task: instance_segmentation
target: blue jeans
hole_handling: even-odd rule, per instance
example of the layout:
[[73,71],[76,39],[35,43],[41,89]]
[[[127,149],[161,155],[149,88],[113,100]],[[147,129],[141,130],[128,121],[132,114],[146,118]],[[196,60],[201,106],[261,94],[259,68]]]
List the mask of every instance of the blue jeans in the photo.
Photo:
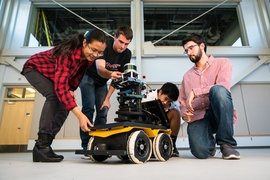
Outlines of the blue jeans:
[[[233,127],[233,115],[234,109],[232,101],[231,94],[226,88],[220,85],[215,85],[210,89],[209,96],[209,108],[206,112],[204,118],[193,122],[188,124],[187,130],[191,152],[195,157],[202,159],[208,158],[215,147],[215,144],[220,145],[224,143],[228,143],[234,146],[238,145],[233,137],[234,132]],[[213,134],[216,134],[215,139]]]
[[[81,91],[82,105],[82,111],[87,117],[93,125],[101,125],[106,124],[107,120],[108,107],[104,107],[101,111],[100,108],[104,101],[108,91],[107,84],[106,84],[102,86],[96,86],[94,81],[92,78],[85,74],[79,86]],[[88,142],[90,138],[88,132],[84,132],[80,129],[81,144],[84,149],[87,147]],[[95,119],[94,124],[93,123],[93,115],[95,111],[96,109],[96,115]]]

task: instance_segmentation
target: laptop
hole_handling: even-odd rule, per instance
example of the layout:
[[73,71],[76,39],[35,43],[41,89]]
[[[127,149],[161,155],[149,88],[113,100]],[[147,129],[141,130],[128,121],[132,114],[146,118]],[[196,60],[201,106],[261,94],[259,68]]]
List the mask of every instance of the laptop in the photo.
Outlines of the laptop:
[[162,104],[160,100],[154,100],[150,101],[144,102],[142,104],[142,110],[145,114],[146,121],[156,125],[160,125],[164,126],[169,127],[169,121],[165,111]]

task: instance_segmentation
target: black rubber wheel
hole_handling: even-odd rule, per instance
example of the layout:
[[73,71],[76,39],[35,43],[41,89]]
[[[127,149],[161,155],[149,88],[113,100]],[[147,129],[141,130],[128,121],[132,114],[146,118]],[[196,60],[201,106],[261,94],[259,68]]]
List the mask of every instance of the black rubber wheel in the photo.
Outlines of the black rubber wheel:
[[119,155],[116,156],[120,159],[120,160],[125,161],[125,162],[130,160],[128,155],[123,155],[125,156]]
[[172,152],[173,150],[172,141],[169,135],[165,133],[160,133],[154,138],[153,143],[153,151],[155,156],[158,160],[163,162],[169,160],[167,159],[171,158]]
[[[105,161],[108,157],[108,155],[89,155],[90,159],[95,162],[101,162]],[[94,137],[91,137],[89,140],[88,146],[87,149],[90,150],[94,150],[93,141],[94,141]]]
[[130,134],[128,139],[127,146],[127,151],[130,161],[137,164],[143,163],[149,160],[151,156],[152,152],[152,142],[144,131],[139,130]]

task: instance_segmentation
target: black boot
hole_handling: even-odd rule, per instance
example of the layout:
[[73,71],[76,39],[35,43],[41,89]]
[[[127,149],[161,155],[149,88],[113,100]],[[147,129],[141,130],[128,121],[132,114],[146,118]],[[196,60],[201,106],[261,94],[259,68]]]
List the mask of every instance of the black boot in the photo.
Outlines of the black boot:
[[177,136],[175,136],[171,135],[171,137],[173,144],[173,150],[172,157],[179,157],[179,153],[176,147],[176,144]]
[[33,162],[58,162],[63,161],[61,160],[63,159],[54,157],[50,149],[52,149],[51,148],[49,144],[49,134],[39,134],[39,138],[36,141],[35,145],[33,149]]
[[[62,161],[64,158],[64,156],[56,154],[51,147],[50,145],[50,150],[53,156],[54,157],[56,158],[60,158]],[[53,144],[52,143],[54,138],[51,136],[49,138],[49,145]]]

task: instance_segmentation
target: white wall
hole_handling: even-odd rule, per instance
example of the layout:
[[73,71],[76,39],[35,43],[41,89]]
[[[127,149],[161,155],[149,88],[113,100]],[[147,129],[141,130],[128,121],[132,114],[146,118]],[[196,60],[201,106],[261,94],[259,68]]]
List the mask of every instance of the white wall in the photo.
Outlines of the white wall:
[[[189,57],[183,56],[185,57],[163,57],[147,58],[143,58],[142,63],[142,75],[146,76],[143,82],[164,82],[168,81],[175,82],[181,82],[183,77],[184,73],[194,65],[188,58]],[[255,64],[259,59],[256,57],[232,57],[222,56],[230,59],[233,66],[233,72],[232,79],[237,77],[247,69]],[[270,82],[270,77],[269,64],[264,64],[252,72],[247,76],[240,81],[242,82],[259,82],[263,81],[266,82]],[[218,57],[217,55],[213,57]]]

